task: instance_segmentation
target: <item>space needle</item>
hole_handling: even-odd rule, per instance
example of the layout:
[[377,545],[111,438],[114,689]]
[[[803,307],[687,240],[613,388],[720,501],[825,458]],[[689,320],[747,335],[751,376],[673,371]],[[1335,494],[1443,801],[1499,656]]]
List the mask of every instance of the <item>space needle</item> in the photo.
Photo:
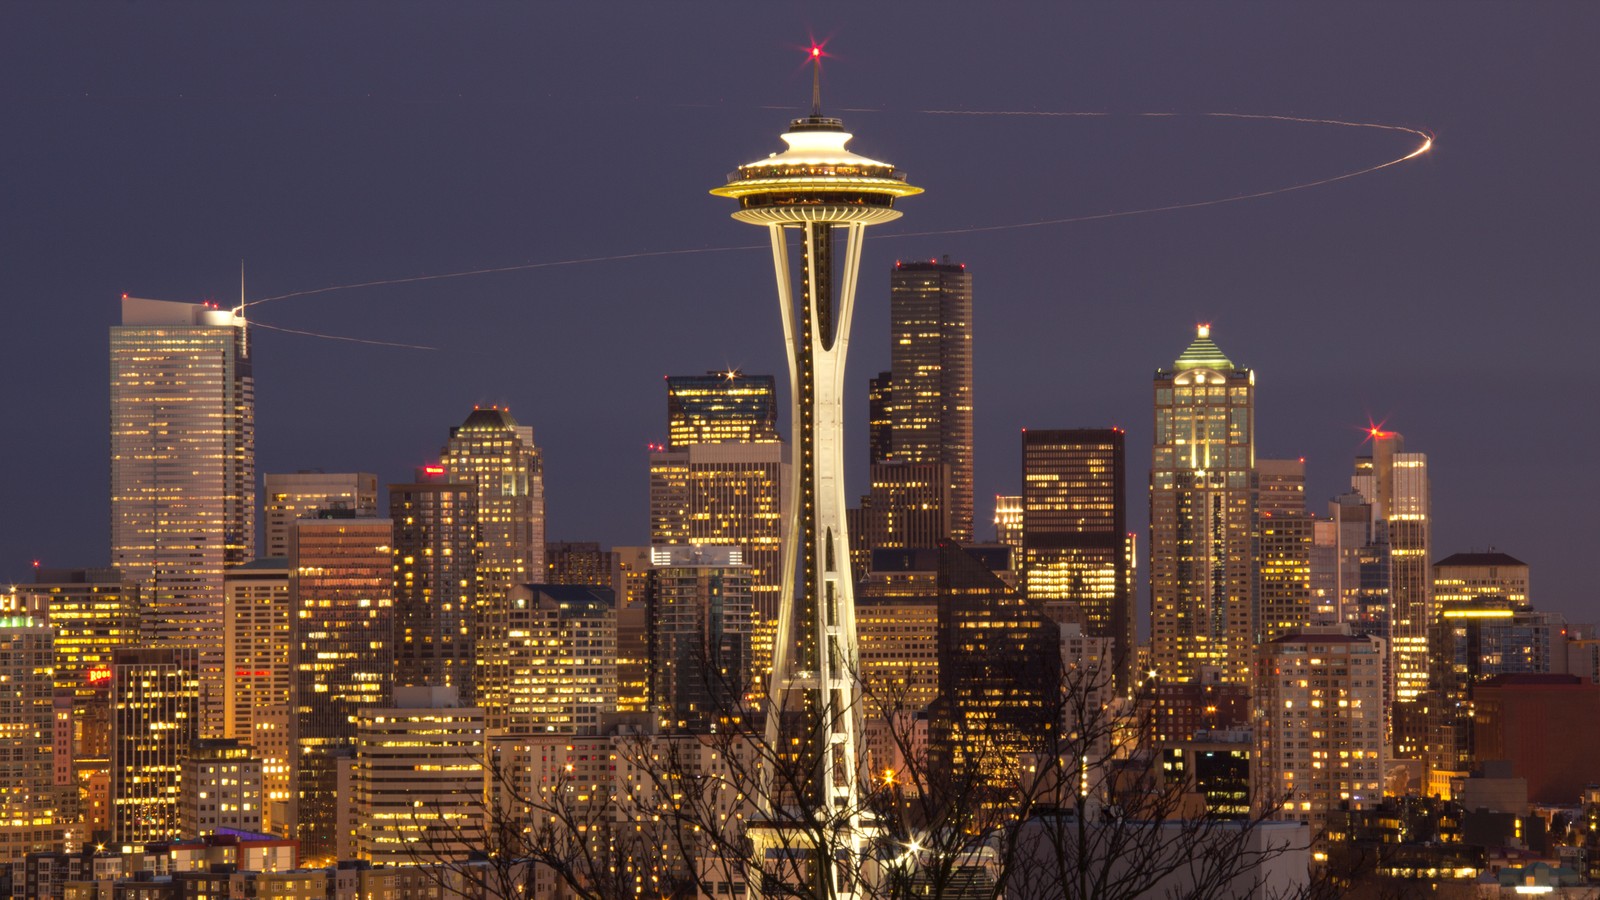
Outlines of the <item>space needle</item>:
[[[863,865],[875,827],[859,793],[861,721],[858,652],[846,517],[842,420],[845,365],[865,227],[901,217],[894,200],[920,193],[893,165],[859,156],[845,149],[851,137],[839,119],[821,115],[819,47],[812,47],[813,91],[811,115],[793,120],[782,137],[787,149],[739,167],[713,194],[740,201],[733,218],[769,229],[788,364],[796,463],[788,485],[782,581],[765,727],[768,757],[756,818],[749,828],[754,864],[765,877],[749,878],[753,894],[842,898],[860,897]],[[797,232],[798,266],[792,265],[789,234]]]

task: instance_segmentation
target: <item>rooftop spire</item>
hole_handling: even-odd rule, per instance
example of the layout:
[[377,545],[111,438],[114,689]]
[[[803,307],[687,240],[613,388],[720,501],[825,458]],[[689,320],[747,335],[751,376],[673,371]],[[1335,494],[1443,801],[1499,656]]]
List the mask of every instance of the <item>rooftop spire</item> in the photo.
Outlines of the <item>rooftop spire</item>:
[[822,52],[819,46],[813,45],[811,49],[811,55],[813,66],[812,117],[821,117],[820,71]]

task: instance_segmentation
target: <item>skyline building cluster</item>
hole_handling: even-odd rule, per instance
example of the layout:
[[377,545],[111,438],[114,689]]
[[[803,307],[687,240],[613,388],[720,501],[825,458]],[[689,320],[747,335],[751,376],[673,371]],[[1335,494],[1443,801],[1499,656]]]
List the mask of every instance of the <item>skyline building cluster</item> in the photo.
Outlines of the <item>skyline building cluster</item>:
[[586,825],[576,842],[617,856],[612,870],[677,876],[705,846],[615,803],[683,801],[618,749],[633,740],[691,765],[721,821],[741,823],[765,897],[782,885],[819,896],[859,897],[862,861],[895,824],[867,795],[962,784],[976,808],[999,814],[1013,791],[1054,789],[1099,803],[1157,770],[1188,788],[1168,813],[1240,821],[1257,814],[1307,823],[1321,853],[1352,819],[1398,797],[1460,797],[1493,761],[1525,766],[1541,792],[1563,791],[1594,766],[1522,740],[1528,708],[1599,711],[1600,633],[1533,609],[1528,565],[1497,550],[1434,558],[1428,458],[1395,432],[1373,427],[1345,492],[1316,513],[1306,497],[1305,460],[1257,458],[1256,372],[1229,359],[1203,323],[1178,357],[1153,371],[1146,640],[1141,642],[1138,537],[1129,531],[1128,434],[1111,426],[1027,428],[1020,432],[1016,492],[995,497],[993,541],[974,533],[973,272],[949,259],[895,263],[889,275],[890,369],[868,380],[869,487],[849,508],[844,473],[845,358],[866,226],[899,217],[894,201],[920,193],[894,165],[851,154],[842,121],[821,115],[819,100],[782,135],[787,149],[740,167],[711,193],[738,201],[736,219],[768,229],[787,356],[791,435],[780,434],[776,377],[736,370],[665,378],[666,443],[650,446],[639,546],[547,540],[544,457],[531,428],[500,407],[475,407],[447,433],[435,461],[380,489],[377,473],[310,470],[256,476],[253,369],[243,311],[125,297],[110,339],[111,567],[37,571],[35,584],[13,586],[0,612],[7,703],[0,713],[0,750],[20,764],[0,803],[0,864],[100,844],[159,844],[229,829],[290,839],[301,862],[397,864],[466,856],[493,811],[551,817],[538,799],[571,792],[585,811],[646,841],[632,852]]

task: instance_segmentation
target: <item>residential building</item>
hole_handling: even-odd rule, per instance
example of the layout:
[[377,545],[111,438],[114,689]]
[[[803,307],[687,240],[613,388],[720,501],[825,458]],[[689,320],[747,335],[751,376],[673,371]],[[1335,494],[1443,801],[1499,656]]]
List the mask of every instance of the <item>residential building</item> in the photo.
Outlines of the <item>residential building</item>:
[[233,739],[198,740],[191,747],[182,767],[179,819],[181,836],[191,838],[230,830],[259,834],[263,824],[263,761],[249,745]]

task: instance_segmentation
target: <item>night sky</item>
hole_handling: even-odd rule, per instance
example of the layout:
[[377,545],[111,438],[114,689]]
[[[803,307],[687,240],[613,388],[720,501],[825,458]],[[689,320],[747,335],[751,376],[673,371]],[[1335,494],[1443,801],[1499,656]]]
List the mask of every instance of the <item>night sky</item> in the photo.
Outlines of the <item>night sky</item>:
[[[903,220],[870,230],[851,351],[851,495],[865,489],[867,378],[888,365],[887,280],[894,260],[949,255],[974,271],[978,519],[987,536],[993,496],[1020,488],[1020,428],[1121,426],[1129,430],[1131,523],[1144,539],[1153,370],[1177,357],[1203,320],[1231,359],[1258,372],[1258,456],[1306,456],[1314,511],[1343,489],[1370,416],[1431,459],[1435,557],[1492,546],[1530,562],[1535,606],[1599,620],[1591,571],[1597,527],[1596,403],[1580,385],[1595,360],[1600,53],[1600,7],[1593,4],[1264,4],[1056,5],[524,4],[5,4],[0,10],[0,304],[5,314],[0,581],[29,579],[28,565],[89,566],[107,563],[107,334],[122,296],[236,303],[241,258],[251,298],[345,283],[652,251],[755,247],[765,233],[729,219],[732,203],[707,195],[735,166],[782,148],[777,136],[810,101],[803,47],[825,38],[824,106],[857,135],[852,150],[900,165],[928,193],[902,202]],[[665,438],[664,376],[735,366],[783,375],[781,337],[767,251],[723,249],[323,293],[252,308],[260,323],[439,348],[403,349],[254,330],[258,472],[373,470],[383,482],[407,480],[476,404],[506,404],[544,448],[550,540],[647,541],[647,443]],[[1207,112],[1261,113],[1407,125],[1438,135],[1431,154],[1354,179],[1244,202],[1072,224],[925,236],[902,235],[1188,203],[1315,181],[1405,156],[1418,139],[1380,130],[1201,117]],[[1103,117],[941,115],[928,110],[1105,112]]]

